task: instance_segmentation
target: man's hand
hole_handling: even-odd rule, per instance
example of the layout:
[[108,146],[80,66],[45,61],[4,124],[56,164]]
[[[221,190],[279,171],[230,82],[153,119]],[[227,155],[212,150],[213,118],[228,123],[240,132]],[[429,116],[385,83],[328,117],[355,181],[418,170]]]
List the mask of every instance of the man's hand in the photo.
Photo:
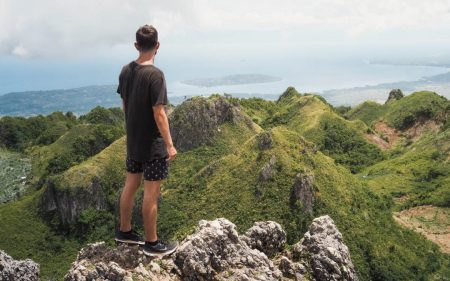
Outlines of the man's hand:
[[168,156],[165,160],[170,161],[174,159],[177,153],[177,152],[173,144],[172,139],[170,133],[169,125],[167,115],[166,116],[164,105],[160,104],[159,105],[153,106],[153,112],[155,120],[155,121],[162,136],[166,145],[167,153],[168,151]]
[[177,151],[173,145],[167,147],[168,157],[166,160],[169,161],[173,160],[177,154]]

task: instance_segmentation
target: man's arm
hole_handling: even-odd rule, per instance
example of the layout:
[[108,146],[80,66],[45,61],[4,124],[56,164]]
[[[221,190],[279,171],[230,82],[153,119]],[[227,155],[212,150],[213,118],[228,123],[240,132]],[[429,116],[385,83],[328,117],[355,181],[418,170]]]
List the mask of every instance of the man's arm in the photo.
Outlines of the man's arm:
[[175,158],[177,152],[174,146],[173,147],[173,142],[171,137],[168,119],[166,114],[165,112],[164,105],[160,104],[156,104],[158,105],[153,106],[153,112],[155,121],[162,136],[166,145],[167,150],[170,157],[166,160],[171,160]]
[[122,109],[125,114],[125,102],[123,98],[122,99]]

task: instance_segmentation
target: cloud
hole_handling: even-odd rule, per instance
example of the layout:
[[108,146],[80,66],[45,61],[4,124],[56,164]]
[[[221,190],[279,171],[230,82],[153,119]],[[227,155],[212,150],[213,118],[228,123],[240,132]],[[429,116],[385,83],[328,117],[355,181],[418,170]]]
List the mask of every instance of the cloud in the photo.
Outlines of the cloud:
[[93,50],[105,49],[131,43],[134,38],[134,33],[138,26],[147,23],[155,25],[160,33],[160,39],[169,42],[174,42],[180,37],[193,39],[200,34],[216,34],[233,31],[271,31],[278,32],[290,40],[296,40],[289,35],[303,29],[309,34],[321,31],[324,37],[336,31],[349,40],[356,40],[360,38],[375,38],[384,33],[396,34],[401,37],[404,30],[424,37],[437,30],[448,31],[450,24],[450,1],[444,0],[421,1],[417,0],[298,0],[275,1],[263,0],[238,1],[196,0],[189,1],[175,0],[158,1],[150,0],[46,0],[36,1],[14,0],[0,0],[0,54],[24,57],[43,57],[47,58],[62,57],[76,57]]

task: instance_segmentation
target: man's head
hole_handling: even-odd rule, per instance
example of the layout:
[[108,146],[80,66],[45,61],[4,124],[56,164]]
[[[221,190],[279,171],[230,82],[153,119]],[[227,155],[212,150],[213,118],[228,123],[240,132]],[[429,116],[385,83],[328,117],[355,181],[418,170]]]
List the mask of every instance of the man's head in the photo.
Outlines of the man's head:
[[158,37],[158,33],[156,29],[151,25],[144,25],[139,28],[136,33],[136,40],[135,45],[136,49],[140,51],[141,52],[152,52],[154,51],[156,55],[156,51],[159,47]]

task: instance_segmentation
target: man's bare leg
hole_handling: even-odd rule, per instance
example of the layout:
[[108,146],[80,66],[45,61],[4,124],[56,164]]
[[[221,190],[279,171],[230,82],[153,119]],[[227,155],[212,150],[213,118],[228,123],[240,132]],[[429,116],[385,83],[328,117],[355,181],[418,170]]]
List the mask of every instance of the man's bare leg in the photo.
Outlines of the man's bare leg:
[[142,173],[131,173],[127,172],[126,182],[120,198],[120,230],[124,232],[131,230],[131,222],[132,210],[134,205],[134,201],[136,193],[140,185],[142,177]]
[[158,199],[160,195],[160,188],[161,182],[160,180],[156,181],[150,181],[144,180],[144,195],[142,207],[142,213],[144,221],[145,235],[145,240],[152,242],[157,240],[157,217]]

